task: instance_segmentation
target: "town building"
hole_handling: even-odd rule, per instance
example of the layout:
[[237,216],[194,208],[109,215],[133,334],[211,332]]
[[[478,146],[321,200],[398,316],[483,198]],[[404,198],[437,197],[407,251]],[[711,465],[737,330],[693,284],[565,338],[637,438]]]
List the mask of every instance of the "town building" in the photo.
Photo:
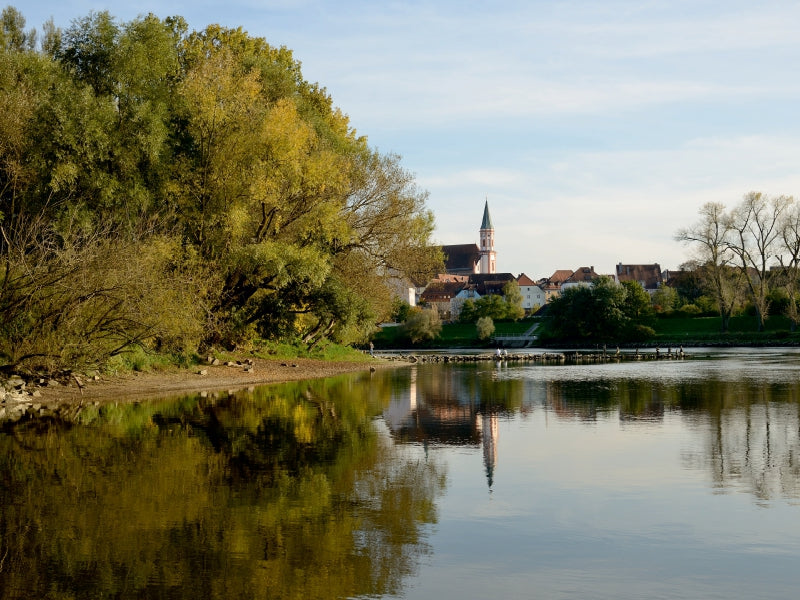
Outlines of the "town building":
[[526,313],[530,313],[535,312],[542,307],[546,305],[547,299],[546,293],[542,286],[533,280],[524,273],[522,273],[517,277],[517,281],[522,297],[522,306]]
[[637,281],[647,291],[652,294],[664,283],[665,277],[658,263],[650,264],[626,264],[618,263],[616,267],[615,280],[620,283],[624,281]]

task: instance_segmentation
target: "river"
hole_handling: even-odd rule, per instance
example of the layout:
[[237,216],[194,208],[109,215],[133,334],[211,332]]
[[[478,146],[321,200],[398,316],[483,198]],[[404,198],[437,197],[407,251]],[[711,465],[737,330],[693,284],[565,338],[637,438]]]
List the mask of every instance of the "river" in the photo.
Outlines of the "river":
[[692,349],[688,359],[575,365],[498,362],[430,364],[212,395],[198,395],[86,409],[75,423],[42,418],[4,427],[0,438],[0,598],[476,598],[794,598],[800,580],[800,351],[783,349]]

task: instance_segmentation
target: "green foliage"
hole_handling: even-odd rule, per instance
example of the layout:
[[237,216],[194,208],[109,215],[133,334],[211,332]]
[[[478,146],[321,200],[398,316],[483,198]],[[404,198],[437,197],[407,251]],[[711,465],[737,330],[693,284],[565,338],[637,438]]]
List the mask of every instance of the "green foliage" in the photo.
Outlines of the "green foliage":
[[[150,14],[122,24],[105,11],[75,19],[65,32],[46,25],[41,53],[36,51],[18,10],[3,10],[0,40],[0,257],[5,267],[0,310],[0,361],[33,367],[105,360],[131,345],[168,353],[220,347],[246,347],[257,339],[301,339],[310,349],[330,340],[345,344],[363,342],[392,311],[388,277],[423,279],[441,267],[441,253],[429,243],[435,224],[425,204],[427,197],[395,156],[372,151],[321,86],[307,82],[291,52],[237,30],[214,25],[193,33],[179,16],[162,20]],[[66,307],[60,318],[55,307]]]
[[392,305],[392,309],[391,316],[393,321],[397,323],[401,323],[406,321],[411,311],[411,307],[409,303],[399,298],[394,298]]
[[600,277],[589,286],[577,286],[566,289],[560,297],[551,300],[545,324],[544,336],[549,339],[575,342],[584,341],[596,342],[639,341],[646,339],[650,332],[647,326],[651,319],[652,309],[647,295],[638,283],[630,281],[630,285],[619,285],[607,277]]
[[677,291],[675,288],[665,285],[661,285],[652,295],[652,303],[654,310],[658,313],[670,312],[679,306],[680,299]]
[[507,307],[505,318],[517,321],[525,315],[525,311],[522,305],[523,299],[518,283],[514,280],[510,280],[504,285],[503,292],[504,299]]
[[438,337],[442,328],[442,324],[437,311],[434,309],[413,309],[405,323],[401,326],[404,334],[412,343],[416,343],[427,340],[432,340]]
[[524,316],[524,310],[522,306],[522,296],[518,284],[514,281],[510,281],[504,287],[504,295],[491,294],[481,297],[476,300],[466,298],[459,314],[459,321],[463,323],[474,323],[479,319],[485,317],[496,321],[509,319],[516,321]]
[[479,340],[487,340],[494,334],[495,330],[495,326],[493,320],[489,317],[480,317],[476,323],[476,328],[477,336]]

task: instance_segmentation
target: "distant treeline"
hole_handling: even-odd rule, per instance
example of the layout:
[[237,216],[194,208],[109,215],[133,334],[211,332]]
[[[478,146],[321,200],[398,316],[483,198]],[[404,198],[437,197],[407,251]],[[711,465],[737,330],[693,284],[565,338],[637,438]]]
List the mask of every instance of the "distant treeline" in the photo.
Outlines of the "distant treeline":
[[177,353],[216,348],[243,347],[258,340],[290,338],[312,346],[324,338],[344,343],[364,340],[391,311],[390,278],[401,276],[424,279],[440,267],[441,253],[429,243],[434,223],[423,192],[395,155],[378,153],[353,129],[322,86],[305,81],[291,51],[236,29],[211,25],[202,31],[190,31],[182,17],[158,18],[152,14],[121,24],[106,12],[91,13],[62,30],[49,21],[38,36],[17,9],[3,9],[0,54],[0,364],[6,369],[51,369],[100,362],[134,345]]

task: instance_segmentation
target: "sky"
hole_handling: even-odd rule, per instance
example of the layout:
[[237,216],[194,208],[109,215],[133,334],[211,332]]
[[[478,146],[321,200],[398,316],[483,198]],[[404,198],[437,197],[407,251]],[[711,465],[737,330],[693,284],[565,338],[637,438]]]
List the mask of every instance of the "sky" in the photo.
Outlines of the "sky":
[[323,85],[353,126],[377,151],[401,155],[404,167],[415,175],[418,186],[429,193],[427,204],[436,217],[435,243],[447,244],[476,243],[486,200],[495,230],[498,271],[540,279],[558,270],[592,266],[600,273],[613,273],[616,264],[659,263],[663,269],[676,269],[691,256],[691,250],[673,239],[677,229],[695,224],[701,205],[713,201],[733,207],[749,192],[800,197],[800,3],[795,0],[583,0],[519,1],[229,0],[225,2],[85,1],[28,0],[14,5],[38,31],[49,17],[62,29],[93,11],[107,10],[122,24],[147,13],[182,16],[195,31],[213,23],[238,28],[292,50],[306,80]]

